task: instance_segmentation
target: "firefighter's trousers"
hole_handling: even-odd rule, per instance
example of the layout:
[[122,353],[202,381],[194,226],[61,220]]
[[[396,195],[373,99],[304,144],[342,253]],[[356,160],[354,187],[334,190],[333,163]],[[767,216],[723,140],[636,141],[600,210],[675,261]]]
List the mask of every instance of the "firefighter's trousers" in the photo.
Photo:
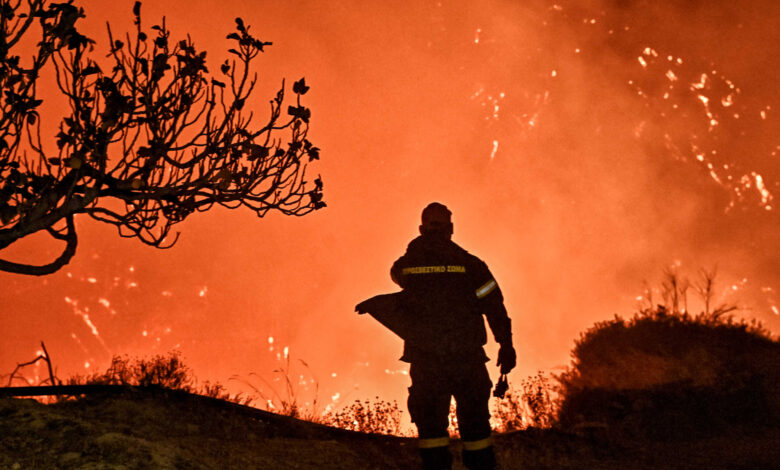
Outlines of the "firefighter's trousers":
[[451,457],[449,450],[448,419],[451,397],[455,397],[458,428],[464,446],[463,455],[464,464],[470,469],[486,470],[495,468],[495,459],[491,443],[491,432],[488,404],[492,385],[485,363],[473,360],[464,361],[432,362],[414,361],[410,368],[411,386],[409,390],[408,406],[410,415],[418,430],[420,452],[425,470],[451,469]]

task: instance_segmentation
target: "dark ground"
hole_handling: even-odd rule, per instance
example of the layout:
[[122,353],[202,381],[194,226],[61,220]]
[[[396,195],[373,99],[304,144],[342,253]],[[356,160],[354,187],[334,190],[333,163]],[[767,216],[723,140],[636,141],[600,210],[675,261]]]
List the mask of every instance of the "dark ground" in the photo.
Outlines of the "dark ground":
[[[0,469],[392,469],[414,469],[418,466],[414,439],[355,433],[279,416],[250,416],[244,408],[192,395],[165,392],[147,393],[131,392],[112,396],[94,396],[47,405],[30,399],[0,399]],[[503,469],[738,469],[765,470],[780,469],[780,428],[746,431],[735,430],[719,436],[651,440],[621,437],[616,431],[595,426],[575,433],[534,429],[495,436],[496,448]],[[460,443],[454,440],[451,448],[459,461]],[[463,468],[457,461],[455,468]]]

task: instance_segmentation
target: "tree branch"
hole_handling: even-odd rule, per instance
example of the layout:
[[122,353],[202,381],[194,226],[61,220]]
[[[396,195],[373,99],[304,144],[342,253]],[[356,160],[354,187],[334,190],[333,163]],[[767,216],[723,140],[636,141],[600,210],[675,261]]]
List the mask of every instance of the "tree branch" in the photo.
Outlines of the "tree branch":
[[55,272],[68,263],[75,253],[77,245],[77,236],[72,213],[66,217],[67,228],[66,241],[66,245],[63,251],[59,257],[51,263],[40,266],[36,266],[27,264],[12,262],[0,259],[0,270],[13,273],[39,276],[50,274]]

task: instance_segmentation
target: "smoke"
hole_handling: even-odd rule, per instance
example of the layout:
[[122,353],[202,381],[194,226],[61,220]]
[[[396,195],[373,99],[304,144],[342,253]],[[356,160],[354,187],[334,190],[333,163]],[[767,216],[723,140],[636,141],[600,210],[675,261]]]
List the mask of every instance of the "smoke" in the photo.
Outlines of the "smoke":
[[[290,81],[306,75],[312,118],[311,140],[322,149],[323,160],[310,170],[323,175],[328,209],[299,220],[216,210],[183,223],[180,244],[166,252],[152,250],[87,221],[80,221],[81,245],[75,259],[63,272],[42,280],[2,275],[3,330],[15,339],[0,347],[3,371],[44,339],[61,366],[60,374],[105,364],[112,353],[147,354],[178,347],[200,378],[226,381],[231,375],[268,374],[279,366],[277,355],[286,345],[292,358],[304,358],[320,383],[320,403],[340,392],[340,403],[377,394],[403,400],[407,380],[400,371],[401,342],[370,319],[353,314],[354,304],[372,295],[397,289],[389,280],[388,269],[416,233],[421,208],[434,199],[453,210],[456,242],[487,261],[504,292],[520,359],[516,377],[566,364],[575,337],[595,321],[634,310],[645,283],[659,284],[664,268],[674,266],[688,276],[717,265],[722,302],[735,302],[776,330],[780,324],[773,308],[780,275],[777,250],[778,126],[777,8],[774,2],[606,1],[553,2],[439,1],[405,3],[285,2],[258,9],[253,2],[190,3],[186,9],[148,5],[149,20],[164,14],[174,31],[188,31],[205,48],[219,51],[236,15],[274,42],[265,57],[255,109],[265,109],[265,99],[284,75]],[[95,37],[102,40],[102,19],[129,23],[130,1],[112,13],[87,4],[87,20],[94,13]],[[101,335],[100,342],[65,297],[76,300]],[[23,255],[50,249],[34,241]]]

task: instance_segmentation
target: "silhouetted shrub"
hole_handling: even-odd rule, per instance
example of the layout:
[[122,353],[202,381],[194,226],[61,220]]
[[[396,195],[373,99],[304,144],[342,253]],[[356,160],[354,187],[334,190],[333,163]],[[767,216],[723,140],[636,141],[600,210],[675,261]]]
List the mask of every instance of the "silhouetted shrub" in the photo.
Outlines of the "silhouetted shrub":
[[506,432],[525,429],[529,427],[548,428],[552,426],[555,421],[557,413],[555,396],[556,392],[549,376],[540,371],[534,376],[530,376],[522,380],[519,389],[511,386],[503,398],[495,400],[492,415],[494,427],[499,431]]
[[158,387],[167,389],[184,391],[244,405],[248,405],[253,401],[253,397],[241,394],[231,395],[221,383],[207,381],[199,386],[190,368],[185,365],[179,351],[172,351],[165,355],[159,355],[148,358],[132,358],[125,356],[114,356],[109,366],[105,372],[84,376],[76,375],[68,379],[67,384],[121,385],[130,386]]
[[223,385],[218,382],[212,383],[207,381],[197,389],[197,394],[220,400],[236,403],[243,405],[248,406],[254,401],[254,397],[240,393],[232,396],[227,389]]
[[591,422],[619,425],[624,429],[639,433],[678,436],[715,432],[736,424],[770,424],[780,419],[780,407],[777,396],[780,391],[780,345],[758,322],[749,323],[726,315],[705,313],[693,316],[684,311],[659,306],[640,311],[627,321],[617,316],[612,320],[598,323],[581,336],[572,352],[572,367],[559,378],[561,385],[560,424],[569,427]]
[[194,378],[192,376],[192,371],[184,364],[179,351],[173,351],[165,355],[159,355],[149,358],[130,358],[126,356],[114,356],[108,369],[103,373],[99,373],[84,377],[73,377],[70,382],[75,383],[118,385],[153,386],[176,390],[193,391]]
[[353,404],[343,409],[326,413],[319,422],[323,424],[345,429],[368,433],[402,435],[401,422],[401,411],[397,403],[385,401],[376,397],[374,401],[366,400],[355,400]]

